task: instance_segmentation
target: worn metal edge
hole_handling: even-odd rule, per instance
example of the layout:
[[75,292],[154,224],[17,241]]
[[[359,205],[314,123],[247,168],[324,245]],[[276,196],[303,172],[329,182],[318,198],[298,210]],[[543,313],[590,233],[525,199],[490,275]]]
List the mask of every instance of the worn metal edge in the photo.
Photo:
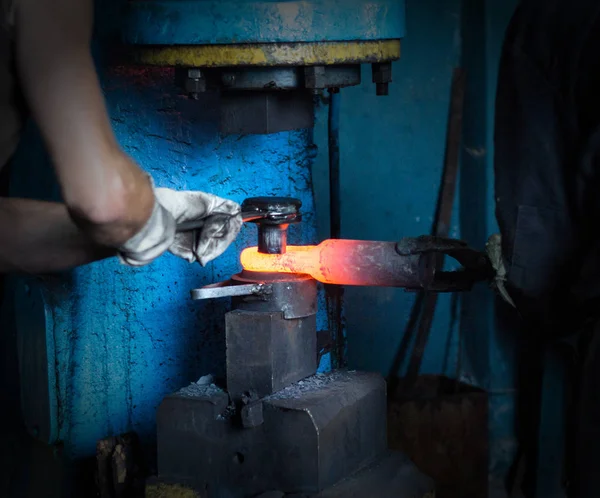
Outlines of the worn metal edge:
[[133,63],[153,66],[214,67],[257,66],[261,67],[278,66],[306,66],[386,62],[398,60],[401,54],[401,41],[395,40],[345,42],[301,43],[286,43],[239,45],[213,45],[141,46],[131,47],[130,53]]

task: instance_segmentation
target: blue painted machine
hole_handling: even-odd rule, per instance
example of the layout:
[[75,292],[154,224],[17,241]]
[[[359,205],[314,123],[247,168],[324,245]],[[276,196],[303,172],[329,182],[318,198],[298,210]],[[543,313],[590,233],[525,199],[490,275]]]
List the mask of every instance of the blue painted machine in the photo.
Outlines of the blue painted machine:
[[[348,480],[333,492],[325,490],[371,463],[368,473],[392,480],[400,466],[408,473],[388,490],[429,492],[432,484],[401,456],[386,454],[385,427],[385,384],[380,376],[353,372],[316,375],[316,282],[299,276],[270,281],[271,295],[257,301],[238,294],[231,313],[225,305],[187,302],[187,292],[216,279],[167,259],[151,270],[134,271],[106,262],[41,281],[22,281],[17,288],[18,321],[21,343],[24,415],[29,429],[37,437],[49,443],[64,442],[71,456],[90,456],[98,439],[132,429],[146,439],[153,431],[157,405],[167,392],[158,413],[159,476],[171,481],[204,488],[212,498],[243,496],[243,491],[262,492],[274,488],[329,497],[347,495],[350,489],[362,489],[360,496],[372,496],[372,482]],[[219,130],[226,135],[270,134],[313,127],[314,97],[360,83],[360,64],[371,64],[377,95],[385,95],[392,80],[391,62],[400,57],[400,40],[404,34],[404,3],[396,0],[233,1],[205,0],[130,0],[124,39],[135,64],[147,67],[175,69],[176,86],[155,92],[160,99],[169,91],[185,93],[192,100],[169,102],[166,114],[188,121],[187,111],[209,94],[218,98]],[[199,337],[210,328],[219,329],[226,314],[227,367],[218,373],[227,378],[228,392],[202,381],[180,390],[199,369],[200,350],[207,347]],[[215,191],[221,171],[212,172],[208,189],[192,161],[159,169],[148,151],[134,142],[127,130],[120,132],[133,153],[145,157],[159,183]],[[234,274],[240,246],[249,241],[245,234],[222,261],[224,274]],[[266,172],[258,171],[244,184],[251,193],[268,188],[255,180]],[[303,171],[293,168],[265,182],[286,182]],[[287,147],[292,155],[300,154],[281,137],[271,137],[275,147]],[[303,184],[301,193],[309,212],[312,206],[309,184]],[[297,306],[277,300],[290,291]],[[241,191],[215,193],[234,197],[248,197]],[[301,239],[315,236],[308,217],[308,227]],[[177,142],[176,146],[196,145],[196,138]],[[130,109],[151,99],[126,102]],[[171,141],[163,129],[158,133],[145,132]],[[259,347],[248,336],[266,342]]]
[[129,2],[128,26],[125,32],[125,41],[133,46],[134,60],[139,64],[166,67],[176,67],[179,86],[192,97],[211,91],[221,96],[220,131],[227,134],[267,133],[313,127],[314,96],[327,89],[338,89],[359,84],[361,80],[360,64],[372,64],[373,81],[378,95],[387,95],[388,85],[392,80],[391,62],[400,58],[400,40],[404,34],[404,2],[390,0],[367,1],[359,0],[267,1],[243,0],[234,1],[202,0],[137,0]]
[[[226,391],[203,379],[165,398],[158,411],[158,472],[162,482],[186,484],[213,497],[244,497],[275,489],[316,495],[366,466],[384,482],[385,467],[403,468],[407,478],[387,482],[389,491],[423,495],[433,487],[402,455],[386,455],[385,406],[385,383],[378,374],[338,373],[316,376],[316,337],[317,283],[307,276],[264,276],[243,272],[232,279],[235,285],[208,289],[217,291],[216,296],[233,296],[233,311],[226,314]],[[138,0],[129,2],[128,27],[124,35],[137,65],[175,68],[177,86],[194,101],[209,93],[219,98],[219,129],[222,134],[267,134],[313,127],[315,98],[326,90],[332,93],[361,82],[361,64],[370,62],[377,95],[387,95],[392,62],[400,57],[400,40],[404,33],[404,4],[397,1],[206,1]],[[286,252],[280,238],[287,228],[260,223],[259,246],[264,251]],[[346,483],[363,497],[373,493],[368,477],[357,483]],[[262,288],[262,294],[247,290],[253,286]]]

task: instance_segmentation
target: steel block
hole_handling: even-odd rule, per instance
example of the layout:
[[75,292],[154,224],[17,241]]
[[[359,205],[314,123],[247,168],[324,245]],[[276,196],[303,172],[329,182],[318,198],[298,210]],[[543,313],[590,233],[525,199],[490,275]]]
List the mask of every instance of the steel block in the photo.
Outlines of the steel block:
[[421,472],[407,456],[399,452],[388,452],[372,464],[324,491],[318,494],[315,498],[409,498],[432,498],[436,496],[436,487],[433,480]]
[[264,400],[264,418],[278,455],[286,456],[278,461],[279,488],[287,492],[312,493],[325,489],[371,462],[386,450],[386,384],[383,378],[377,374],[338,371],[325,375],[316,375],[287,388]]
[[305,91],[274,92],[266,91],[247,91],[243,92],[224,92],[221,97],[220,131],[224,134],[269,134],[278,132],[312,128],[314,124],[314,107],[312,95]]
[[206,393],[199,387],[196,394],[177,393],[165,398],[158,411],[158,463],[159,477],[166,482],[174,481],[205,492],[208,498],[242,498],[273,490],[289,493],[317,493],[369,464],[386,451],[386,395],[385,382],[379,375],[354,372],[336,372],[328,375],[316,375],[295,384],[263,400],[263,425],[244,429],[235,416],[231,416],[226,404],[226,395],[222,390]]
[[240,498],[257,494],[273,488],[274,450],[268,445],[261,427],[254,429],[243,429],[233,411],[227,407],[227,394],[223,391],[185,395],[180,392],[166,397],[158,409],[157,428],[158,462],[159,477],[162,481],[176,483],[191,487],[201,492],[204,498]]
[[315,89],[340,88],[358,85],[361,83],[361,69],[360,65],[351,65],[349,66],[310,66],[304,68],[304,83],[306,88]]
[[295,319],[284,319],[282,312],[256,312],[236,310],[226,314],[227,380],[227,389],[232,399],[239,400],[246,393],[256,392],[260,399],[316,372],[316,315]]

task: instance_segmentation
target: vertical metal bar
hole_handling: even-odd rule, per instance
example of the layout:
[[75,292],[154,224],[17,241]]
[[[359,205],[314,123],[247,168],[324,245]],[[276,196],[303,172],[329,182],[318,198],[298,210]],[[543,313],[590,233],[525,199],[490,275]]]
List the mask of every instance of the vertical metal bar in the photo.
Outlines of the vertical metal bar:
[[328,121],[328,141],[329,163],[329,180],[330,202],[330,237],[336,239],[340,238],[341,234],[341,213],[340,184],[340,155],[339,132],[340,98],[339,89],[330,89],[330,99]]
[[[458,173],[465,93],[466,93],[466,74],[461,68],[457,68],[453,71],[449,120],[446,139],[446,146],[444,170],[433,231],[436,236],[448,237],[451,221]],[[429,337],[437,303],[437,293],[425,292],[423,308],[415,342],[406,377],[405,385],[410,386],[416,381],[420,371],[423,356]],[[436,255],[434,265],[435,269],[441,269],[443,265],[443,255]]]
[[[338,88],[329,89],[328,141],[329,163],[330,220],[330,238],[339,239],[341,235],[341,194],[340,171],[340,151],[339,130],[340,108],[340,94]],[[342,367],[345,363],[345,336],[343,328],[343,287],[336,285],[326,285],[326,292],[329,326],[335,345],[335,355],[334,362],[336,367]]]

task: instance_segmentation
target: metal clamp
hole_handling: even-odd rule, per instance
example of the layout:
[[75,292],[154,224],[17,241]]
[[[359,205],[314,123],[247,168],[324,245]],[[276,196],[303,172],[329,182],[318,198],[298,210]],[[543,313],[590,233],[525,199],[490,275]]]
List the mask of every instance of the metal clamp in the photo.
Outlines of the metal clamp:
[[242,211],[246,212],[267,213],[267,216],[259,218],[254,221],[258,227],[258,252],[266,254],[282,254],[286,252],[287,240],[287,229],[290,224],[299,223],[302,218],[300,211],[302,204],[299,199],[287,197],[256,197],[246,199],[242,204]]
[[396,244],[396,252],[403,256],[422,254],[439,254],[451,257],[464,267],[455,271],[436,271],[433,281],[428,285],[426,290],[438,292],[468,291],[478,282],[492,279],[495,274],[492,265],[485,253],[469,247],[464,241],[436,236],[422,236],[414,238],[405,238]]

